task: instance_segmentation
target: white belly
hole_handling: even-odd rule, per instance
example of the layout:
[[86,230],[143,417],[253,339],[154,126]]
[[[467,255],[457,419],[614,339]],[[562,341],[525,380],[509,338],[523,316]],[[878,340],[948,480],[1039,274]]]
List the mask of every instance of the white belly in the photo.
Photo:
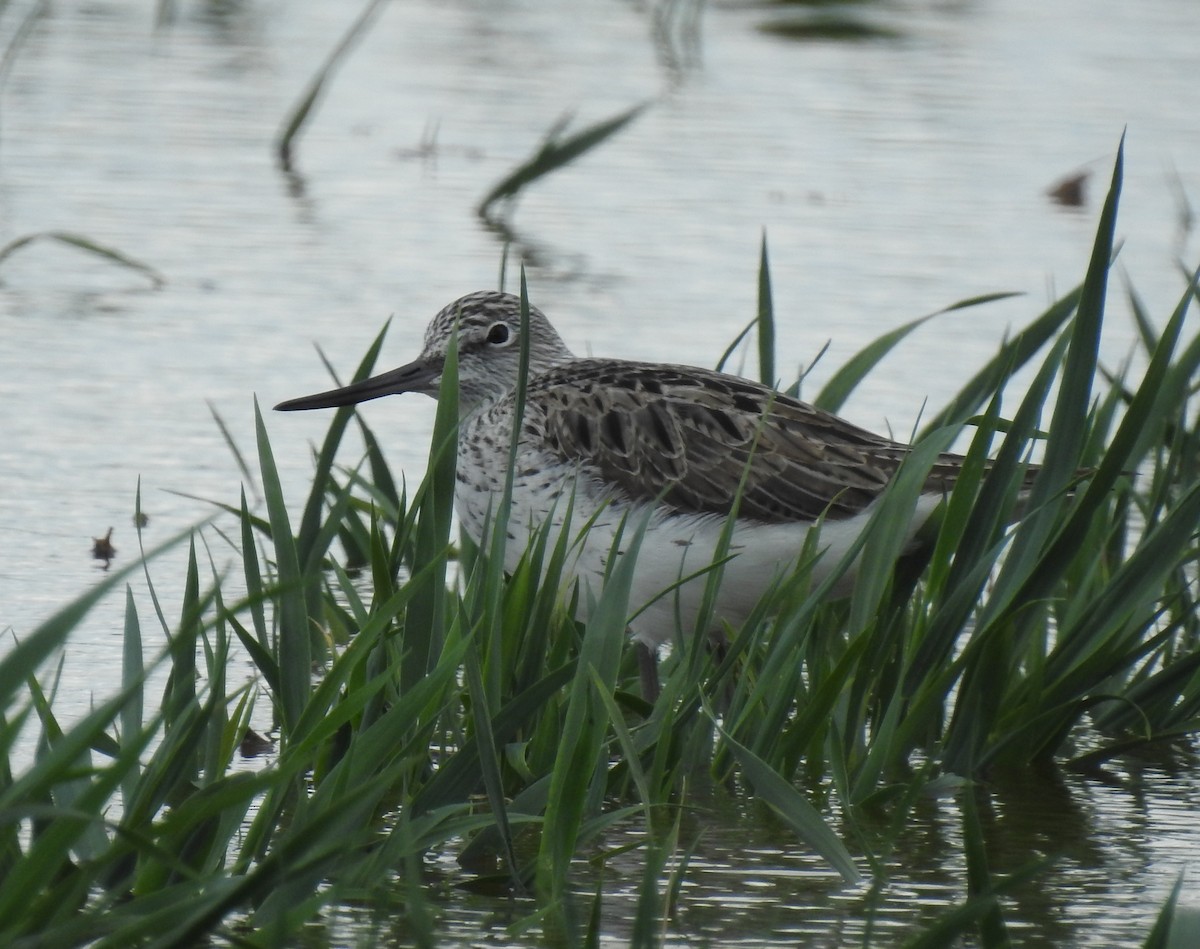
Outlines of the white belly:
[[[642,522],[647,509],[615,499],[599,484],[577,476],[572,468],[547,466],[543,457],[519,457],[507,530],[505,569],[511,573],[530,544],[550,519],[547,551],[552,549],[565,529],[568,533],[569,552],[563,578],[565,588],[578,581],[583,587],[580,604],[600,594],[614,540],[624,520],[625,538]],[[677,630],[688,636],[694,633],[704,593],[720,541],[725,519],[717,516],[680,515],[666,510],[653,511],[642,541],[629,602],[633,637],[653,647],[674,640]],[[767,524],[742,522],[735,529],[721,579],[712,626],[717,629],[725,621],[738,628],[766,592],[779,578],[794,568],[805,547],[810,525],[799,523]],[[456,493],[456,509],[467,533],[480,543],[504,489],[504,469],[496,458],[491,465],[477,455],[460,459],[459,472],[470,471],[469,478],[460,477]],[[816,548],[820,553],[810,578],[814,585],[839,563],[870,517],[870,510],[854,518],[824,523]],[[936,505],[938,498],[922,497],[909,537]],[[851,575],[837,587],[841,594],[850,592]],[[571,497],[575,497],[569,524],[566,518]],[[682,578],[700,574],[681,584]]]

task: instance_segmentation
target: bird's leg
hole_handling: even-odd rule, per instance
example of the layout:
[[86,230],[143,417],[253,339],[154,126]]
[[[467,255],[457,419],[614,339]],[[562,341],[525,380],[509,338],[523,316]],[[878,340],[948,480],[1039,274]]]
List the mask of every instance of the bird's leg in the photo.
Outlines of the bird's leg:
[[654,704],[657,700],[660,693],[660,687],[657,663],[657,650],[638,640],[635,645],[638,661],[642,696],[647,702]]
[[[884,616],[892,616],[892,628],[902,627],[906,613],[905,606],[913,597],[916,587],[929,565],[934,551],[934,543],[928,542],[917,544],[900,555],[894,564],[889,606],[880,613]],[[877,657],[873,675],[879,678],[880,685],[874,690],[875,696],[888,694],[902,674],[901,646],[897,646],[895,650],[882,657]],[[900,635],[889,635],[880,640],[899,643],[903,641]],[[876,708],[877,714],[884,715],[884,708]],[[873,699],[871,704],[876,705],[878,699]],[[908,698],[905,705],[913,700]]]
[[[719,667],[724,661],[731,646],[723,628],[719,628],[709,634],[708,645],[715,666]],[[726,682],[722,691],[721,704],[721,710],[723,714],[727,714],[731,706],[733,697],[734,681],[731,676]]]

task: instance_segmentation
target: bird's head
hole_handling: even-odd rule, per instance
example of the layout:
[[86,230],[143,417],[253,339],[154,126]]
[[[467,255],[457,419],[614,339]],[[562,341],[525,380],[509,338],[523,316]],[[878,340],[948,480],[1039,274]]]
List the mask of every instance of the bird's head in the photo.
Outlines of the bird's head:
[[[466,415],[482,405],[500,398],[517,386],[520,361],[521,305],[519,296],[495,291],[481,291],[466,295],[445,307],[432,319],[426,330],[422,352],[413,362],[348,386],[282,402],[274,408],[287,411],[346,406],[402,392],[418,392],[437,397],[446,359],[452,340],[457,339],[460,414]],[[574,358],[546,317],[536,307],[529,306],[529,374],[530,378]]]

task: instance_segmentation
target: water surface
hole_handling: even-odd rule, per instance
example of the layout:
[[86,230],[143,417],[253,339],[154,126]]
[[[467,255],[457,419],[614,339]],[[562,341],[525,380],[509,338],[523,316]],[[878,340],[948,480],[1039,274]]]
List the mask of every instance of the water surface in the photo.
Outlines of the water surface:
[[[650,12],[636,4],[589,0],[568,16],[536,1],[389,4],[338,74],[297,146],[298,180],[281,175],[270,150],[284,117],[353,14],[339,3],[179,4],[174,22],[155,30],[153,3],[112,0],[48,5],[18,49],[0,96],[0,244],[37,231],[68,230],[116,247],[161,272],[165,286],[53,243],[33,243],[0,266],[0,626],[21,635],[99,577],[90,542],[113,525],[118,567],[136,557],[132,499],[140,476],[150,544],[212,512],[194,496],[235,503],[242,478],[209,411],[211,402],[244,452],[253,454],[253,407],[326,387],[314,340],[346,376],[387,317],[393,320],[384,362],[407,361],[430,314],[463,292],[497,284],[502,242],[474,216],[474,204],[569,111],[581,126],[646,101],[653,105],[614,141],[521,196],[509,220],[530,263],[532,295],[578,351],[710,365],[754,311],[760,238],[769,238],[782,374],[792,377],[829,341],[812,386],[877,334],[968,296],[1009,289],[1025,296],[940,319],[914,336],[859,390],[846,412],[864,426],[908,433],[926,403],[936,408],[991,354],[997,342],[1081,278],[1119,136],[1129,130],[1120,263],[1160,322],[1181,292],[1175,261],[1195,262],[1198,243],[1179,212],[1200,190],[1199,10],[1176,0],[866,4],[854,9],[895,36],[865,42],[789,41],[761,28],[801,8],[733,3],[705,6],[692,33],[687,3],[657,36]],[[1071,853],[1015,912],[1014,940],[1102,946],[1135,941],[1195,845],[1196,771],[1135,773],[1130,766],[1110,785],[1074,778],[1061,795],[1074,820],[1049,819],[1044,843],[1016,843],[1019,852]],[[746,821],[717,822],[703,837],[711,850],[688,879],[677,938],[690,944],[725,941],[770,906],[778,915],[754,937],[849,939],[862,931],[862,895],[811,883],[825,872],[771,834],[746,847]],[[945,835],[946,848],[914,842],[885,898],[901,928],[963,887],[953,820],[939,804],[920,834]],[[119,668],[121,598],[100,607],[71,643],[60,701],[64,717],[85,709]],[[413,397],[364,407],[398,470],[420,477],[433,404]],[[328,420],[303,414],[267,418],[286,488],[297,504],[307,487],[310,441]],[[1134,336],[1117,285],[1104,347],[1110,365],[1124,359]],[[1088,201],[1078,210],[1054,205],[1044,192],[1062,177],[1089,172]],[[181,588],[180,552],[154,567],[168,609]],[[1032,812],[997,801],[997,840]],[[26,10],[0,7],[0,49],[6,48]],[[151,615],[143,581],[134,590],[145,620]],[[218,568],[231,556],[208,534]]]

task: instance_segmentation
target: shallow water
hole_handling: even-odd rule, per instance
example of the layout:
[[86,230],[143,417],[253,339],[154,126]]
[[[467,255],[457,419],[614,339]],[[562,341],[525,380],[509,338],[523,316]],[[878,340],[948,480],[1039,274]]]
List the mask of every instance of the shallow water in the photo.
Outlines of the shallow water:
[[[1005,894],[1001,906],[1008,936],[1014,946],[1141,946],[1175,878],[1195,862],[1197,835],[1190,815],[1200,803],[1193,756],[1182,762],[1116,763],[1102,780],[1057,772],[994,778],[978,801],[990,870],[997,880],[1041,862],[1043,870]],[[892,854],[884,860],[887,880],[875,891],[869,879],[849,887],[820,859],[805,851],[763,805],[735,803],[721,795],[703,794],[688,802],[681,826],[680,849],[691,852],[662,944],[669,946],[900,945],[964,901],[966,882],[958,799],[928,795],[916,803]],[[525,918],[534,911],[533,903],[486,892],[446,854],[428,859],[425,884],[441,945],[528,945],[532,940]],[[642,851],[621,849],[643,843],[644,823],[640,816],[615,829],[577,865],[579,912],[588,913],[598,877],[597,863],[603,862],[603,930],[607,945],[627,945],[642,877]],[[348,932],[371,932],[373,908],[342,908],[311,928],[314,946]],[[388,944],[411,945],[400,906],[391,918]],[[870,836],[887,833],[882,825],[864,828]]]
[[[899,33],[871,42],[793,41],[763,32],[766,23],[802,11],[732,2],[693,10],[686,2],[658,36],[639,5],[591,0],[569,17],[534,1],[389,4],[337,75],[297,146],[298,181],[280,173],[270,148],[288,110],[353,15],[342,4],[180,3],[174,23],[156,30],[153,4],[120,0],[49,5],[16,52],[0,93],[0,244],[39,231],[68,230],[118,248],[161,272],[165,287],[78,251],[40,241],[0,263],[0,628],[22,634],[100,576],[90,541],[113,525],[114,568],[134,562],[132,515],[139,476],[151,545],[212,512],[175,492],[236,503],[240,475],[206,403],[218,410],[242,451],[253,457],[253,394],[265,405],[327,386],[316,340],[346,376],[390,314],[385,364],[409,358],[430,314],[462,292],[497,284],[501,240],[472,210],[567,111],[580,127],[647,100],[654,104],[614,141],[533,188],[512,209],[534,297],[578,351],[710,365],[754,312],[760,237],[769,240],[782,374],[792,376],[830,340],[813,386],[879,333],[965,297],[1003,289],[1026,296],[938,318],[877,370],[847,407],[847,415],[873,429],[910,430],[925,401],[937,407],[983,362],[1006,334],[1080,279],[1121,129],[1128,128],[1121,259],[1153,316],[1163,320],[1182,289],[1174,261],[1194,262],[1200,241],[1181,225],[1179,194],[1200,194],[1200,53],[1195,40],[1200,13],[1177,0],[864,4],[855,12]],[[1124,792],[1092,781],[1069,782],[1068,803],[1079,814],[1080,857],[1057,868],[1028,942],[1112,944],[1142,932],[1186,855],[1197,850],[1195,771],[1119,777]],[[825,872],[784,855],[745,859],[742,821],[720,824],[692,901],[695,942],[732,914],[728,893],[757,921],[765,904],[781,910],[778,928],[861,932],[860,897],[832,887],[820,912],[809,876]],[[71,642],[62,691],[62,715],[106,691],[104,671],[119,669],[122,599],[102,605]],[[392,399],[363,410],[387,444],[394,469],[420,475],[432,403]],[[309,473],[308,445],[328,419],[308,414],[267,417],[288,493],[299,504]],[[961,870],[940,868],[937,848],[892,902],[906,908],[961,892]],[[1127,308],[1115,283],[1104,352],[1115,365],[1132,347]],[[1044,193],[1080,168],[1091,173],[1086,206],[1058,207]],[[176,551],[153,568],[169,613],[183,574]],[[28,7],[0,6],[0,50],[6,49]],[[151,614],[143,582],[133,585],[144,620]]]

